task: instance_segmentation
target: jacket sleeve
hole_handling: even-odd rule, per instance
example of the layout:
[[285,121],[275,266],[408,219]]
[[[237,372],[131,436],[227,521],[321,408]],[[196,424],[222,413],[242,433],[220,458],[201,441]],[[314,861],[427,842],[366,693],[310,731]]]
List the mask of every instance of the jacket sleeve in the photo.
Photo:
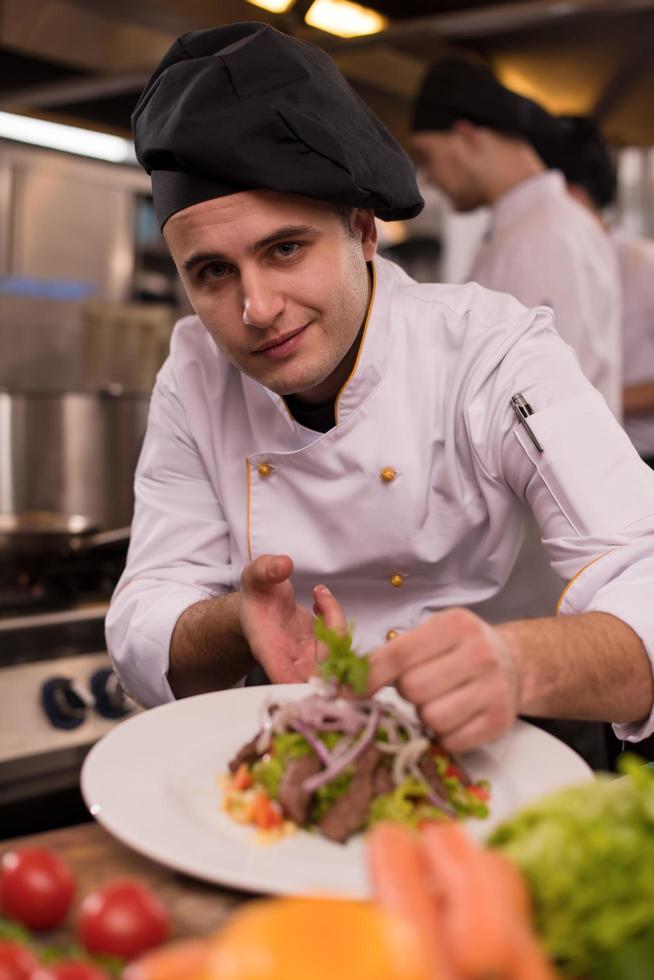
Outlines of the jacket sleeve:
[[[537,325],[517,342],[500,366],[494,379],[483,386],[493,405],[484,418],[486,445],[482,479],[501,482],[527,503],[535,517],[554,570],[568,583],[558,604],[561,615],[600,610],[620,618],[636,632],[654,666],[654,473],[641,459],[599,393],[585,380],[573,356],[552,330],[539,329]],[[518,423],[510,408],[510,396],[520,390],[535,411],[528,423],[544,451],[539,452],[524,426]],[[617,737],[635,742],[654,732],[654,712],[639,723],[614,725]],[[484,445],[482,432],[473,433],[477,447]],[[476,403],[482,398],[482,387],[475,394]],[[478,406],[470,418],[479,418]]]
[[177,390],[170,358],[160,372],[151,402],[147,431],[135,476],[135,507],[131,541],[125,570],[115,589],[106,622],[107,645],[117,674],[127,691],[144,706],[153,706],[174,698],[167,680],[170,641],[176,622],[185,609],[198,601],[231,591],[230,542],[228,525],[188,426],[185,411]]

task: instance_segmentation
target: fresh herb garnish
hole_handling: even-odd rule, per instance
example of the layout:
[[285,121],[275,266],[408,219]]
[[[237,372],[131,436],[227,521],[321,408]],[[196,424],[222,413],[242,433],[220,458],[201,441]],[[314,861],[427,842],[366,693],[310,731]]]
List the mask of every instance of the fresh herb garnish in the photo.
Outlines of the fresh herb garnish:
[[315,622],[314,631],[316,636],[327,648],[329,652],[327,657],[320,665],[320,673],[323,679],[327,681],[333,680],[340,686],[349,687],[357,696],[363,696],[366,692],[368,673],[368,664],[366,658],[357,654],[352,648],[352,636],[350,628],[342,635],[326,626],[322,618],[318,617]]

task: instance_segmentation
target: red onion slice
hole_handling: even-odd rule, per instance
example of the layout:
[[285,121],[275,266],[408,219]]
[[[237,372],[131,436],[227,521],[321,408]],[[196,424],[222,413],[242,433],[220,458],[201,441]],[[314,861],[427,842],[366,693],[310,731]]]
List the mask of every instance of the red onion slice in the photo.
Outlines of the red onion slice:
[[339,754],[328,767],[303,782],[302,787],[305,792],[312,793],[317,789],[326,784],[339,775],[367,748],[374,738],[379,718],[379,708],[374,705],[362,734],[348,750]]

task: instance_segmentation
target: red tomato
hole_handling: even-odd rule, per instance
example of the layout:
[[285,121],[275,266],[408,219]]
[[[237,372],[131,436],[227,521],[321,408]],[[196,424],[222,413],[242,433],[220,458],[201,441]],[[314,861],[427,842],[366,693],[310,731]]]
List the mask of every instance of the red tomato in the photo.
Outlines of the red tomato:
[[281,813],[267,795],[263,792],[256,795],[252,805],[252,821],[259,829],[266,830],[278,827],[283,824],[283,818]]
[[6,915],[35,930],[48,930],[62,922],[70,908],[75,888],[75,881],[69,866],[53,852],[45,848],[25,847],[8,851],[3,855],[0,873],[0,901]]
[[0,980],[30,980],[37,965],[37,961],[28,948],[18,943],[9,941],[0,941]]
[[170,931],[169,917],[162,903],[148,888],[136,880],[124,879],[109,884],[86,896],[81,906],[78,928],[80,939],[89,953],[103,953],[130,960],[159,945],[167,939]]
[[29,980],[110,980],[109,974],[94,964],[77,960],[64,960],[46,967],[41,967],[29,976]]

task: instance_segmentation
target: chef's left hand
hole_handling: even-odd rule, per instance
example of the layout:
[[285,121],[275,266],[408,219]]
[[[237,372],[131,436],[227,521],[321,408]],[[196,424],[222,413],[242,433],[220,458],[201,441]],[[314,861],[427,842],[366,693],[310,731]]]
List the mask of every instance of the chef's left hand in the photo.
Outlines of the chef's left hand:
[[467,609],[453,608],[434,614],[419,626],[395,638],[370,654],[369,691],[373,693],[386,684],[395,684],[402,696],[415,705],[423,722],[437,734],[448,752],[464,752],[497,738],[509,728],[518,713],[520,696],[520,673],[509,643],[500,628],[492,626]]

